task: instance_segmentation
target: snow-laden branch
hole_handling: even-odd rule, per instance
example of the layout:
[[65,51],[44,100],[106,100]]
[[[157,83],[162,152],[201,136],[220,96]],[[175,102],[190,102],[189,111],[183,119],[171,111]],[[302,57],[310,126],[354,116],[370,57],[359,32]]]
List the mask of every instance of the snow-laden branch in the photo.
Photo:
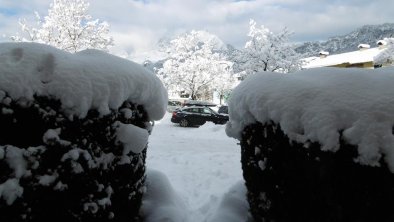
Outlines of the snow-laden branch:
[[98,20],[93,20],[91,16],[88,13],[89,3],[84,0],[54,0],[54,1],[48,10],[48,15],[42,19],[36,11],[36,27],[29,26],[24,18],[18,22],[24,35],[19,35],[11,36],[11,40],[16,41],[24,41],[44,43],[70,52],[77,52],[86,49],[96,49],[108,51],[108,47],[113,45],[113,39],[108,35],[109,31],[109,26],[107,22],[101,22]]
[[224,82],[233,81],[232,72],[232,63],[227,60],[221,51],[226,47],[219,38],[205,31],[191,31],[180,36],[172,40],[165,45],[168,56],[167,60],[163,63],[163,68],[159,69],[158,74],[168,89],[174,91],[184,91],[189,94],[192,99],[201,98],[204,94],[216,91],[224,91],[224,87],[228,91],[232,85]]
[[251,39],[246,42],[244,49],[237,52],[235,57],[236,65],[235,69],[238,71],[244,71],[245,75],[263,71],[269,71],[282,72],[286,73],[300,69],[300,62],[301,56],[294,51],[294,47],[289,44],[289,38],[292,33],[287,29],[285,28],[276,34],[272,32],[264,26],[258,27],[254,20],[250,20],[250,29],[248,35]]

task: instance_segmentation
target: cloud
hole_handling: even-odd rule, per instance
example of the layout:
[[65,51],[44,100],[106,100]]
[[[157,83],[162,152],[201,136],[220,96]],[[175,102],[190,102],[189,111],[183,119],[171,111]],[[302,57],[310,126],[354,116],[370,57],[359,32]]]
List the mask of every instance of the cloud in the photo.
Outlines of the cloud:
[[[365,24],[379,24],[394,21],[394,14],[392,10],[394,6],[394,0],[377,0],[373,1],[361,0],[261,0],[238,1],[234,0],[201,0],[195,1],[173,0],[90,0],[90,6],[89,13],[95,18],[106,21],[110,24],[111,35],[114,36],[116,46],[112,50],[135,54],[144,54],[155,49],[158,41],[163,38],[171,38],[180,33],[194,29],[199,30],[205,30],[217,35],[225,42],[233,45],[238,48],[242,47],[247,40],[249,18],[253,18],[259,25],[263,25],[276,32],[285,27],[294,32],[292,40],[298,42],[316,40],[324,40],[329,37],[349,32]],[[18,18],[34,18],[34,11],[38,11],[42,15],[46,15],[51,0],[31,0],[22,2],[13,0],[0,0],[0,34],[9,33],[14,34],[18,29]]]

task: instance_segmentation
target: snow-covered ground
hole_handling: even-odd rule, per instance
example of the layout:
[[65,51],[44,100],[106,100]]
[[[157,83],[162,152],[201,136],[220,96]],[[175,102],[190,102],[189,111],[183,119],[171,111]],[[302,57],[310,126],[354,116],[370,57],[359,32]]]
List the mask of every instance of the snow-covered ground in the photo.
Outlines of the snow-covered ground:
[[208,123],[198,128],[184,128],[170,122],[171,113],[167,113],[161,121],[156,122],[149,140],[147,160],[148,173],[147,190],[142,209],[148,221],[183,221],[188,222],[219,221],[246,221],[248,213],[248,205],[246,201],[240,159],[240,148],[235,139],[227,137],[225,133],[225,125],[216,125],[212,123]]

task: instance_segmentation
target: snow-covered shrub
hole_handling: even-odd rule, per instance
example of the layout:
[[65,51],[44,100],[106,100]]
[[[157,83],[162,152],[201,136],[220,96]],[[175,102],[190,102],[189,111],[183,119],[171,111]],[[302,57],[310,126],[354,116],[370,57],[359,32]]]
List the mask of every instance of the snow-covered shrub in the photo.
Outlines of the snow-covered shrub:
[[394,193],[394,138],[393,134],[394,112],[394,90],[391,86],[394,82],[394,68],[385,68],[375,70],[325,68],[301,71],[290,75],[284,75],[273,73],[259,73],[249,77],[234,90],[229,102],[230,119],[226,129],[227,134],[241,141],[243,175],[248,191],[247,195],[252,215],[256,221],[394,221]]
[[150,121],[160,119],[165,113],[167,96],[161,82],[151,73],[134,63],[95,50],[83,51],[74,55],[43,45],[32,43],[0,43],[0,207],[0,221],[42,221],[46,219],[52,221],[137,221],[142,195],[145,189],[145,158],[148,138],[151,127]]
[[290,141],[279,126],[274,124],[263,125],[259,123],[245,128],[243,138],[241,142],[243,174],[248,190],[248,199],[251,211],[256,221],[379,221],[393,221],[394,215],[391,209],[394,205],[394,175],[385,167],[376,167],[364,166],[354,162],[357,155],[357,147],[348,144],[341,139],[340,148],[337,152],[322,151],[319,143],[310,143],[307,148],[304,144]]

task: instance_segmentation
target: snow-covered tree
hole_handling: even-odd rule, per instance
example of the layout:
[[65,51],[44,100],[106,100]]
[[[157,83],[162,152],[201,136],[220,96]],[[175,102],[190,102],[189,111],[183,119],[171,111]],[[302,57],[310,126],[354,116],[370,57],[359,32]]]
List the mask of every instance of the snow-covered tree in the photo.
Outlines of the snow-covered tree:
[[374,63],[377,65],[382,65],[393,64],[394,62],[394,38],[385,38],[380,42],[385,45],[386,48],[374,58]]
[[215,81],[213,84],[213,88],[219,97],[220,104],[221,104],[225,101],[232,91],[233,88],[235,87],[236,79],[233,72],[232,67],[233,66],[228,66],[228,69],[223,72],[219,80],[220,81]]
[[168,57],[163,64],[163,67],[158,70],[158,74],[169,91],[183,91],[193,99],[203,98],[205,94],[210,93],[214,90],[213,86],[217,86],[221,82],[226,81],[232,70],[232,63],[226,60],[225,56],[221,52],[223,49],[224,45],[219,38],[205,31],[196,31],[192,31],[184,34],[170,41],[166,46],[166,52],[168,53]]
[[55,0],[50,5],[47,16],[42,20],[38,13],[35,11],[36,19],[36,27],[29,26],[24,18],[19,21],[19,23],[24,34],[10,37],[14,41],[29,41],[43,43],[71,52],[75,52],[90,48],[103,50],[107,51],[109,46],[113,45],[113,39],[108,35],[109,31],[109,26],[107,22],[101,22],[97,19],[93,21],[92,17],[88,14],[89,3],[84,0]]
[[293,46],[289,43],[289,38],[291,34],[288,29],[285,28],[276,34],[263,26],[257,28],[255,20],[250,20],[250,29],[248,35],[250,39],[245,45],[244,49],[237,51],[234,59],[237,71],[243,71],[246,75],[258,72],[265,71],[279,72],[286,73],[300,69],[300,62],[301,56],[296,53]]

